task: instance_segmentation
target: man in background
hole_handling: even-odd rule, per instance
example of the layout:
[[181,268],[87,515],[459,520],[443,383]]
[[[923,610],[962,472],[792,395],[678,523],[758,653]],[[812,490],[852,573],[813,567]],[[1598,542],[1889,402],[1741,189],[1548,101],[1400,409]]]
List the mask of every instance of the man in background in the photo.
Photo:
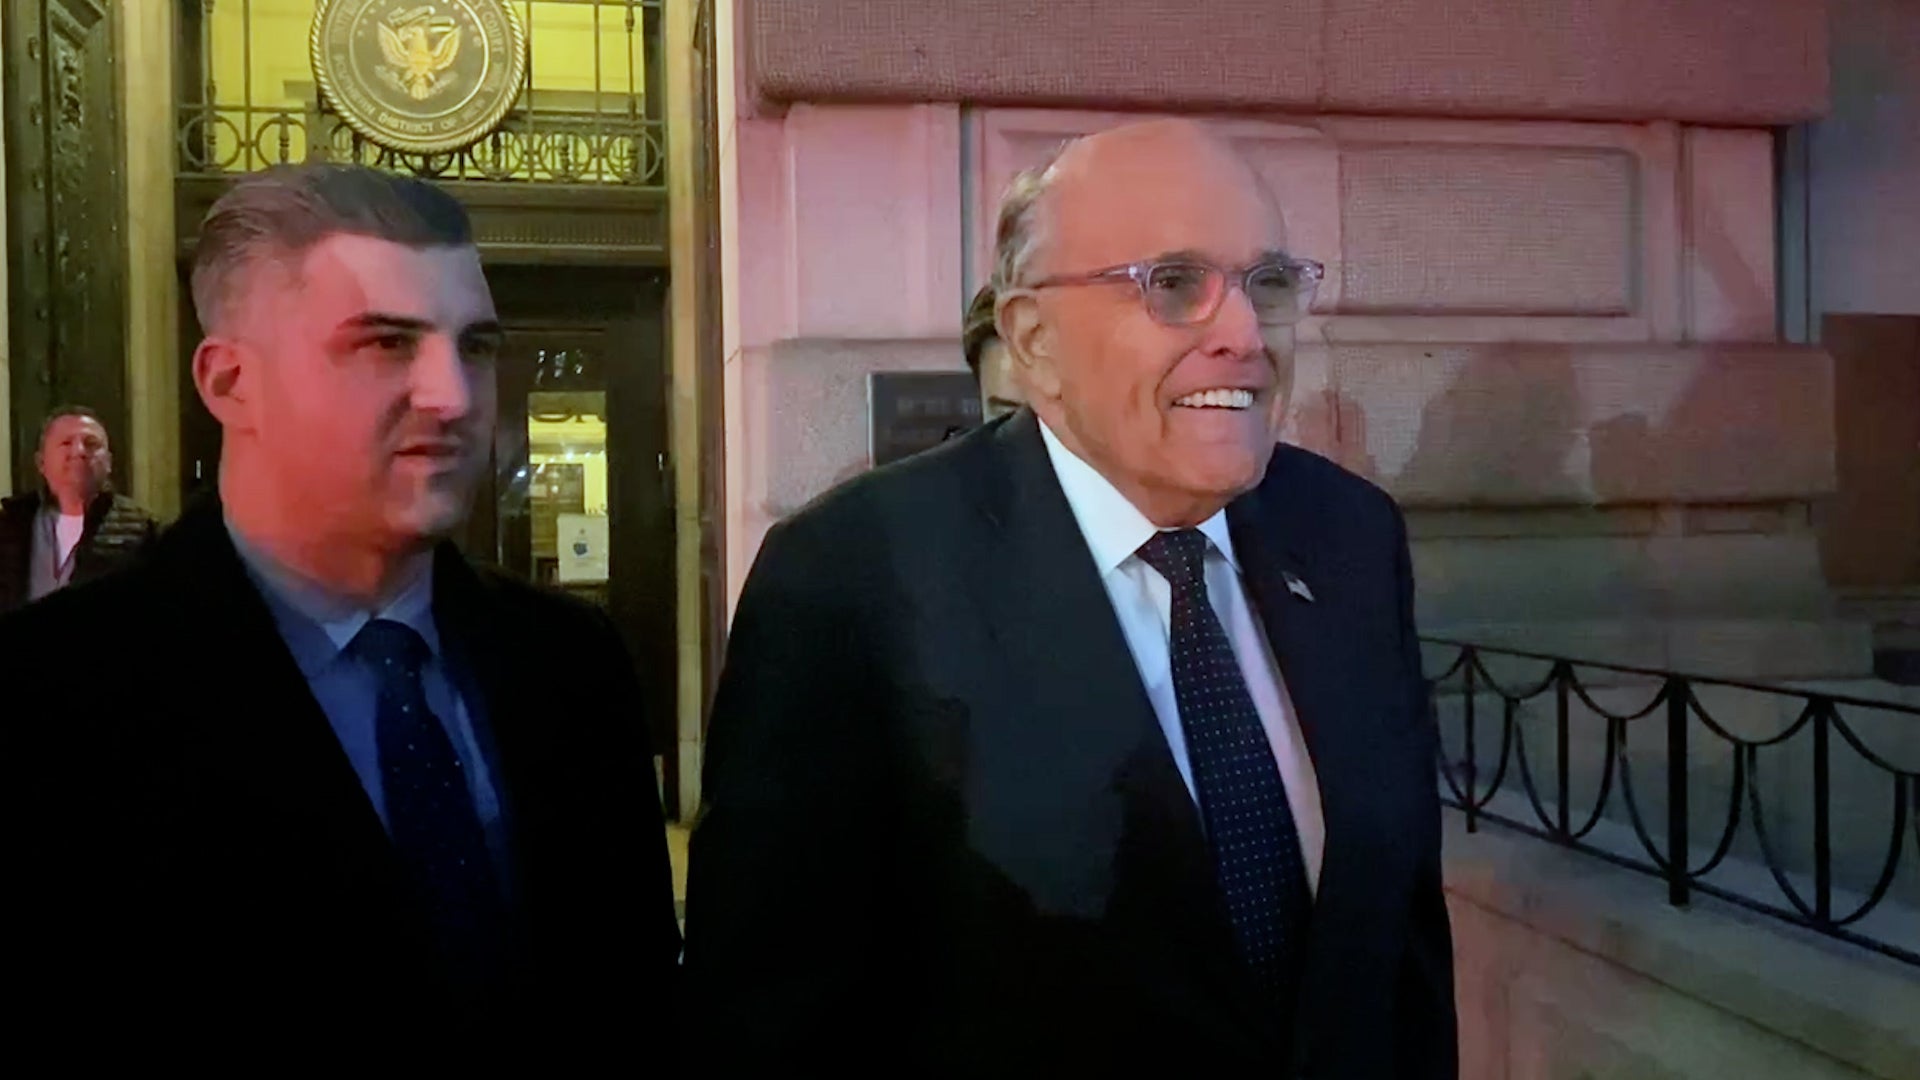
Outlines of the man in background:
[[[55,1038],[70,1024],[146,1050],[133,1031],[219,1058],[256,1041],[285,1054],[352,1052],[370,1062],[498,1065],[522,1051],[600,1058],[621,1051],[646,1072],[648,1037],[665,1039],[679,946],[660,803],[635,673],[609,620],[593,607],[472,567],[453,546],[489,462],[502,331],[463,207],[433,185],[356,166],[305,164],[243,176],[210,209],[197,243],[191,290],[204,337],[191,361],[195,388],[223,430],[218,499],[189,510],[138,568],[0,620],[0,655],[34,675],[21,703],[9,702],[1,760],[21,763],[4,792],[13,915],[5,974],[27,991],[14,1031]],[[88,679],[99,653],[125,658],[116,680]]]
[[995,291],[990,283],[976,293],[967,311],[963,331],[963,346],[966,362],[978,382],[982,408],[982,421],[987,422],[1015,411],[1025,403],[1025,396],[1015,376],[1012,363],[995,327]]
[[12,610],[65,587],[94,580],[133,560],[149,546],[158,531],[155,519],[130,499],[111,492],[112,459],[108,433],[95,412],[82,406],[66,406],[54,410],[44,421],[35,462],[43,482],[40,490],[0,501],[0,613]]

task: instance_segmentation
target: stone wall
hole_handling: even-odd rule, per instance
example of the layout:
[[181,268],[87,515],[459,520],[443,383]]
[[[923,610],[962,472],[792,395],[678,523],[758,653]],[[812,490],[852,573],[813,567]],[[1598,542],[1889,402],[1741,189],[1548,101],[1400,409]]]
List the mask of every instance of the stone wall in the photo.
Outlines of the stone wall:
[[[0,211],[0,486],[12,490],[12,412],[10,392],[10,343],[8,274],[10,259],[7,232],[7,215]],[[6,206],[6,148],[4,138],[0,138],[0,207]],[[0,117],[4,117],[6,105],[4,80],[0,80]]]
[[1867,1077],[1902,1080],[1920,1077],[1920,973],[1852,946],[1831,942],[1703,898],[1684,910],[1665,906],[1663,883],[1491,827],[1469,835],[1457,814],[1448,811],[1446,875],[1455,941],[1456,977],[1462,1041],[1461,1075],[1476,1080],[1545,1080],[1549,1078],[1703,1080],[1818,1080]]
[[[1212,120],[1255,163],[1284,206],[1294,249],[1329,264],[1329,282],[1303,326],[1288,437],[1380,482],[1412,511],[1423,626],[1431,632],[1513,634],[1594,659],[1649,660],[1636,620],[1719,620],[1727,648],[1702,658],[1713,672],[1756,676],[1768,656],[1814,661],[1791,675],[1850,677],[1870,667],[1869,637],[1832,619],[1807,508],[1834,487],[1832,370],[1823,352],[1775,345],[1771,136],[1765,132],[1680,125],[1236,116]],[[958,368],[958,314],[989,266],[994,205],[1008,178],[1069,138],[1129,119],[1125,114],[929,106],[793,106],[784,117],[740,120],[733,360],[728,364],[730,580],[737,588],[766,525],[866,464],[864,376],[872,370]]]
[[1663,118],[1758,126],[1807,118],[1820,112],[1826,93],[1824,4],[1797,0],[1586,0],[1549,4],[1508,0],[1217,0],[1199,7],[1144,0],[982,0],[964,5],[910,0],[743,0],[747,83],[756,96],[774,101],[954,101],[1164,109],[1176,104],[1189,109],[1626,119]]

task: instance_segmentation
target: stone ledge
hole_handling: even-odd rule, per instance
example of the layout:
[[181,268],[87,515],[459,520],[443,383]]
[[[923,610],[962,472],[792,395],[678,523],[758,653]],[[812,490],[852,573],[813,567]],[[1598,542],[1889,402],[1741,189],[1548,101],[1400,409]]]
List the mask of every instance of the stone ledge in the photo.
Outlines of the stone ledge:
[[1526,0],[1461,0],[1443,5],[1414,0],[1215,0],[1198,20],[1185,8],[1142,0],[985,0],[967,5],[878,0],[751,0],[738,15],[751,97],[763,101],[934,101],[1191,110],[1300,111],[1591,119],[1668,119],[1755,127],[1811,119],[1825,110],[1827,95],[1826,4],[1792,0],[1761,0],[1743,4],[1733,33],[1723,0],[1589,0],[1580,4],[1545,5]]
[[[1466,642],[1494,649],[1503,648],[1561,656],[1591,663],[1614,664],[1705,677],[1777,683],[1795,680],[1868,678],[1872,671],[1872,633],[1868,624],[1831,619],[1670,619],[1624,618],[1575,621],[1449,622],[1421,626],[1424,635]],[[1600,669],[1582,668],[1579,675],[1588,686],[1609,686],[1642,681]],[[1491,670],[1545,671],[1543,661],[1511,660],[1489,653],[1482,655]],[[1448,653],[1452,651],[1435,646],[1434,655]]]
[[[1458,813],[1446,811],[1446,884],[1453,901],[1519,924],[1543,936],[1737,1018],[1835,1062],[1884,1078],[1913,1078],[1920,1055],[1920,1035],[1911,1020],[1920,1014],[1920,973],[1897,962],[1778,923],[1702,896],[1684,911],[1665,905],[1662,882],[1492,826],[1468,834]],[[1461,967],[1487,962],[1456,945]],[[1471,1016],[1463,1005],[1463,1025],[1486,1019]]]

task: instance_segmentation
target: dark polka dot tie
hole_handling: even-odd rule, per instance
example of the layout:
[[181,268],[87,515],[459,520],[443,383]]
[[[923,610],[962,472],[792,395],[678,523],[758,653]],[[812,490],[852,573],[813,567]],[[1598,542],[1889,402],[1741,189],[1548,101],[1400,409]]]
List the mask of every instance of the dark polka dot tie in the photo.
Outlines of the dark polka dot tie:
[[1290,1008],[1312,905],[1299,840],[1282,779],[1241,670],[1206,591],[1204,564],[1210,541],[1198,530],[1160,532],[1139,549],[1138,556],[1167,580],[1172,590],[1170,652],[1175,694],[1194,782],[1221,889],[1243,956],[1260,986]]
[[350,649],[372,669],[377,681],[376,740],[389,833],[431,919],[451,975],[462,984],[474,985],[485,976],[499,943],[501,896],[483,831],[465,774],[442,722],[428,707],[420,672],[429,654],[426,643],[414,629],[393,620],[371,620],[354,639]]

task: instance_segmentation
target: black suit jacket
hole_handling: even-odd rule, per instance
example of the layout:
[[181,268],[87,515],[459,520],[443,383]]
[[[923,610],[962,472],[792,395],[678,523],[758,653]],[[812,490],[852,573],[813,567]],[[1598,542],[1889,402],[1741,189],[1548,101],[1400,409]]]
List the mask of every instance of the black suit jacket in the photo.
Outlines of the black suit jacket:
[[472,675],[494,743],[515,871],[514,993],[495,1010],[446,1013],[422,917],[403,885],[386,833],[230,542],[218,505],[202,506],[168,531],[142,565],[0,619],[0,649],[14,693],[1,723],[10,780],[3,787],[11,912],[1,976],[28,1005],[10,1031],[49,1035],[79,1026],[109,1041],[135,1029],[219,1055],[241,1039],[271,1036],[298,1055],[380,1042],[424,1044],[458,1057],[531,1048],[567,1055],[617,1038],[633,1060],[637,1036],[666,1031],[679,945],[659,798],[633,671],[609,621],[589,606],[473,569],[449,547],[435,560],[435,613],[451,665]]
[[[1411,616],[1412,585],[1402,519],[1387,495],[1315,455],[1282,446],[1260,486],[1228,509],[1236,550],[1298,713],[1321,787],[1328,836],[1300,1012],[1290,1019],[1266,1014],[1241,969],[1196,808],[1177,771],[1085,542],[1049,463],[1034,415],[1024,411],[959,441],[846,484],[769,533],[740,601],[708,738],[704,813],[694,832],[687,926],[693,1065],[722,1071],[754,1061],[793,1071],[880,1064],[896,1075],[979,1075],[1057,1065],[1079,1076],[1166,1062],[1193,1074],[1448,1079],[1457,1075],[1449,930],[1441,883],[1435,743]],[[1288,592],[1287,572],[1312,589],[1312,603]]]

